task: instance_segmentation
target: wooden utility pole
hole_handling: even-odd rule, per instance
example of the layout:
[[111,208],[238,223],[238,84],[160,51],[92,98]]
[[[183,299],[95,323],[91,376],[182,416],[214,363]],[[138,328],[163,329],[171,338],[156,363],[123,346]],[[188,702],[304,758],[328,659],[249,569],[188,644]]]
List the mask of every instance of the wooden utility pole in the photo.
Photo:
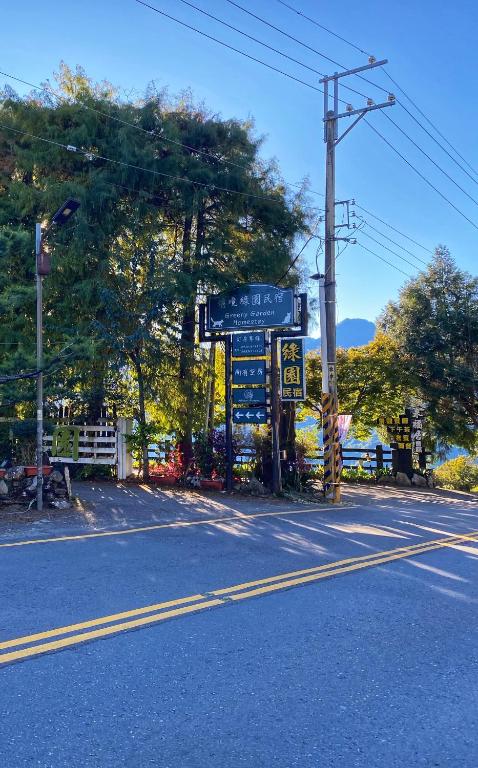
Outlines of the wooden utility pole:
[[[318,276],[321,281],[321,320],[325,320],[325,328],[321,325],[323,380],[322,404],[324,453],[324,482],[325,496],[335,503],[340,501],[340,447],[338,437],[338,408],[336,366],[336,291],[335,268],[335,242],[340,239],[335,236],[335,147],[368,112],[393,105],[395,101],[393,94],[389,94],[387,102],[375,105],[370,98],[363,108],[355,109],[348,103],[345,112],[339,113],[339,78],[351,75],[386,64],[387,60],[377,61],[371,56],[367,65],[325,77],[320,81],[324,86],[324,140],[326,144],[326,204],[325,227],[325,272],[323,276]],[[358,116],[339,138],[338,131],[339,119]],[[333,80],[333,109],[329,110],[329,84]]]

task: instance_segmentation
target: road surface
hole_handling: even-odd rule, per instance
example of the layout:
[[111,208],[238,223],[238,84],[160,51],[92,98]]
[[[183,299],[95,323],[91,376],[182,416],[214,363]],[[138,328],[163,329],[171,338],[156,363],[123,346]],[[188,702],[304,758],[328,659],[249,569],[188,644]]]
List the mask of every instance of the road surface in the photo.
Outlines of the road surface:
[[425,491],[349,490],[344,505],[337,509],[257,500],[247,502],[216,495],[205,497],[120,488],[84,486],[83,495],[90,502],[83,517],[27,526],[18,523],[0,528],[0,764],[9,768],[146,768],[292,768],[405,768],[432,767],[475,768],[478,764],[478,617],[478,505],[469,496]]

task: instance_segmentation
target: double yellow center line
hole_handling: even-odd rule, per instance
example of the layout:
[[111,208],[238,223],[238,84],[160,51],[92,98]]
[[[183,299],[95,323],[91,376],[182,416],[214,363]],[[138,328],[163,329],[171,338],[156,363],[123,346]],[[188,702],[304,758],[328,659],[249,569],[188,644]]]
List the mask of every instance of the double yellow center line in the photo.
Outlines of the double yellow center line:
[[192,595],[98,618],[52,629],[0,642],[0,665],[29,658],[49,652],[63,649],[93,640],[150,625],[173,618],[242,600],[314,582],[342,574],[391,562],[395,560],[417,556],[440,548],[457,546],[466,542],[478,540],[478,530],[467,534],[450,535],[443,538],[357,557],[353,557],[305,569],[288,572],[207,592]]

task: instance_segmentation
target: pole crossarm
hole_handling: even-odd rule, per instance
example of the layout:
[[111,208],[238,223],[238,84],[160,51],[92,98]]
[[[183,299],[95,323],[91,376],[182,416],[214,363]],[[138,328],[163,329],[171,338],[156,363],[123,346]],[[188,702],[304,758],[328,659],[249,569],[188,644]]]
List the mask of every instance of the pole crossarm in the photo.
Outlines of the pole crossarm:
[[[349,110],[335,115],[326,116],[323,121],[338,119],[345,117],[350,117],[354,115],[358,115],[361,117],[359,119],[369,112],[391,106],[394,106],[396,102],[395,98],[391,98],[384,102],[378,104],[374,104],[361,108]],[[353,123],[354,126],[358,120]]]
[[332,80],[336,80],[345,76],[353,75],[364,71],[383,66],[388,63],[388,59],[384,59],[379,61],[371,61],[366,65],[347,70],[341,72],[337,72],[332,75],[325,76],[319,81],[322,85]]

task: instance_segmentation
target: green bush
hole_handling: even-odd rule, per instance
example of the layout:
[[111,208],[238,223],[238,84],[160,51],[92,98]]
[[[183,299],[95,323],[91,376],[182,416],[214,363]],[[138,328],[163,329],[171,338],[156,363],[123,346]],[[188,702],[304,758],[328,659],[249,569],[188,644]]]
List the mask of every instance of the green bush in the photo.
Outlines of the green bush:
[[460,456],[444,463],[435,470],[434,475],[437,486],[447,489],[454,490],[470,491],[476,486],[478,486],[478,465],[475,460],[468,456]]

